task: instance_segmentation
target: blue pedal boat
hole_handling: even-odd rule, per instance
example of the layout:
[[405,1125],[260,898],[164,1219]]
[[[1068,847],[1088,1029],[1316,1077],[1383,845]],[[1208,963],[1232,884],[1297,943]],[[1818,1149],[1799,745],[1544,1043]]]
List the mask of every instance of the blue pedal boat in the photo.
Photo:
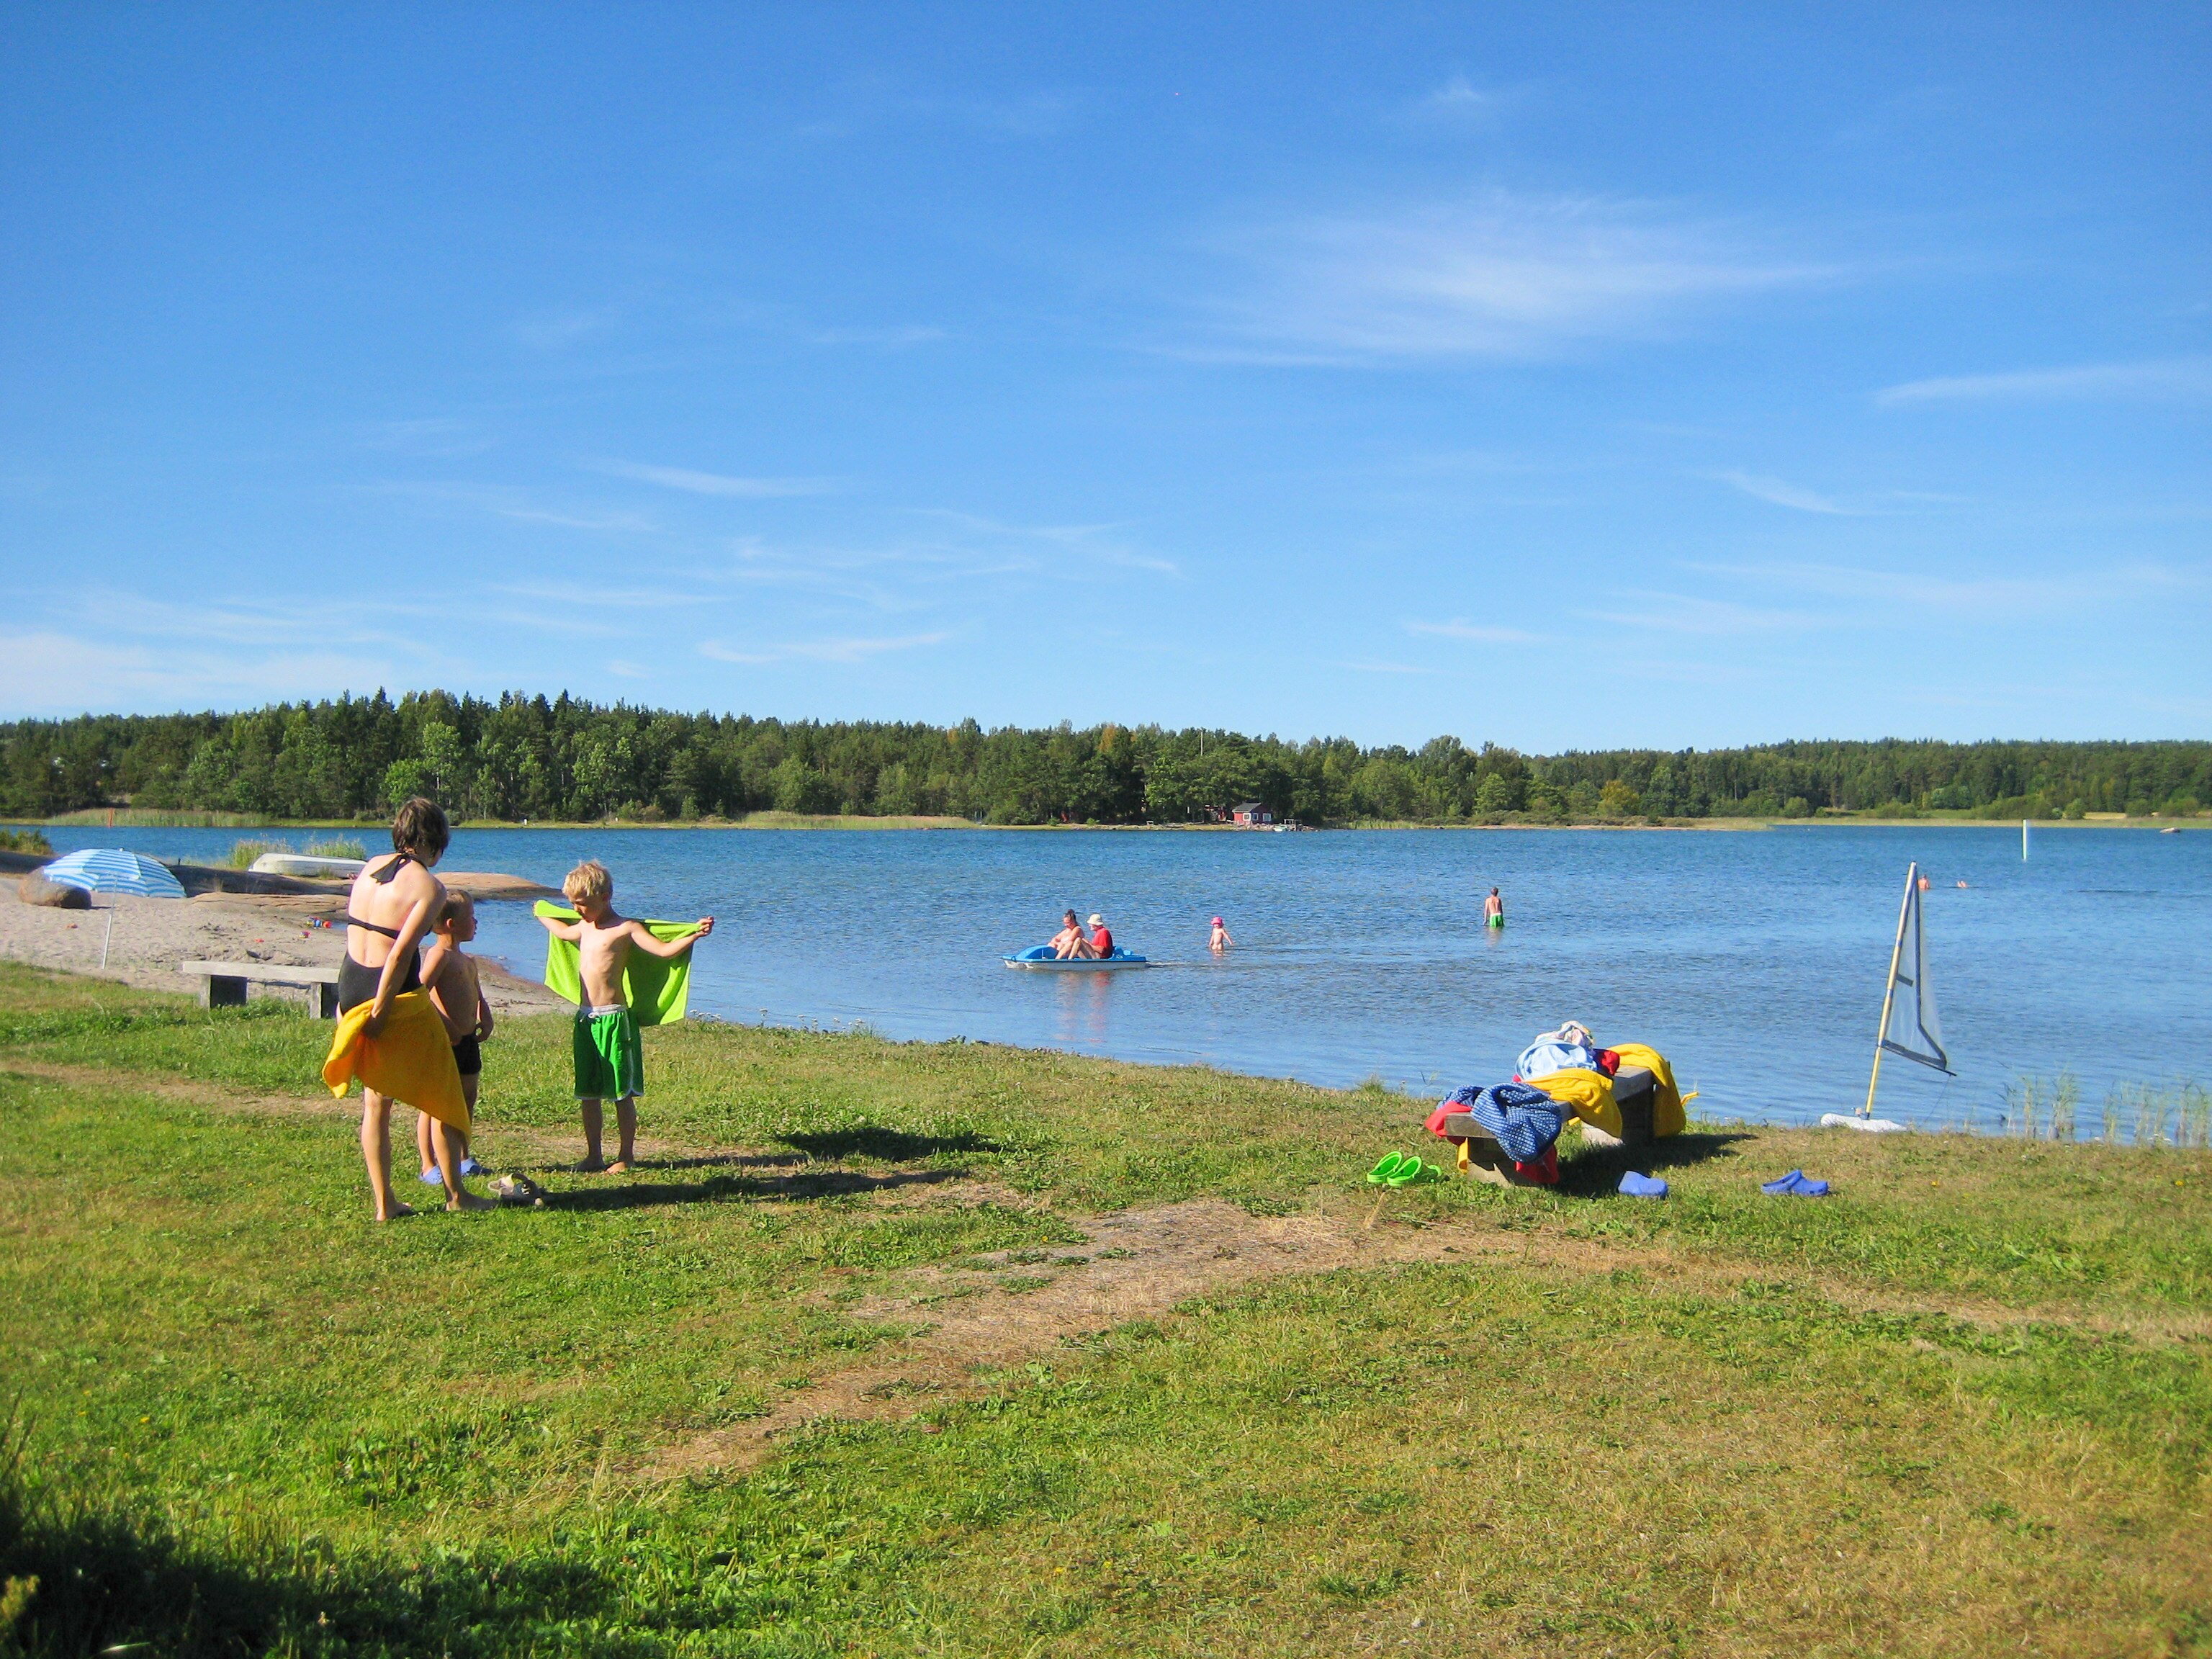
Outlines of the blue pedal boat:
[[1147,958],[1117,947],[1105,958],[1056,958],[1049,945],[1040,945],[1015,955],[1003,957],[1002,963],[1010,969],[1070,971],[1109,971],[1151,966]]

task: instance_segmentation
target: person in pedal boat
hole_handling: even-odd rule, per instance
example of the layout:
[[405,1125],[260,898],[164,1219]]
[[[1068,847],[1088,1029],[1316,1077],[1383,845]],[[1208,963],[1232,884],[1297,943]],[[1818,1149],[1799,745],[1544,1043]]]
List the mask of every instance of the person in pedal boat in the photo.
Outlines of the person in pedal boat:
[[1091,958],[1097,954],[1084,934],[1076,912],[1072,908],[1064,912],[1062,930],[1049,941],[1055,959]]
[[1113,938],[1100,913],[1092,913],[1088,919],[1088,925],[1092,931],[1089,942],[1092,954],[1099,959],[1104,959],[1112,956],[1115,947]]

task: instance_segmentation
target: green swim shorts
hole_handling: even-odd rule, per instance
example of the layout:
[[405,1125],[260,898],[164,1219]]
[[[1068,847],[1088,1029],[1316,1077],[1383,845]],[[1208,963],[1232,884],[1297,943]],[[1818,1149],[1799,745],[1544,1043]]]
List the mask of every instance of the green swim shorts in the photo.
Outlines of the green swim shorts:
[[641,1034],[629,1007],[620,1006],[606,1008],[587,1006],[579,1008],[573,1026],[574,1094],[577,1098],[619,1099],[644,1094]]

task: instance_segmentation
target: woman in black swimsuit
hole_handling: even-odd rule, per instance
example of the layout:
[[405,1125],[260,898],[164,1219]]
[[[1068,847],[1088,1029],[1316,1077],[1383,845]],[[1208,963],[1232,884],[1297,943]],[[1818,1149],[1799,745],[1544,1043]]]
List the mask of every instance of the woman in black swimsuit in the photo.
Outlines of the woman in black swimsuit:
[[[435,803],[420,797],[408,800],[397,813],[392,830],[394,854],[371,861],[356,878],[349,900],[346,958],[341,965],[337,999],[343,1012],[368,1002],[374,1006],[363,1030],[372,1037],[380,1032],[392,998],[420,988],[417,950],[446,902],[446,890],[429,872],[445,852],[451,836],[446,816]],[[362,1146],[380,1222],[412,1212],[391,1193],[389,1135],[391,1097],[364,1088]],[[450,1210],[492,1206],[492,1201],[469,1193],[459,1184],[457,1157],[441,1157]]]

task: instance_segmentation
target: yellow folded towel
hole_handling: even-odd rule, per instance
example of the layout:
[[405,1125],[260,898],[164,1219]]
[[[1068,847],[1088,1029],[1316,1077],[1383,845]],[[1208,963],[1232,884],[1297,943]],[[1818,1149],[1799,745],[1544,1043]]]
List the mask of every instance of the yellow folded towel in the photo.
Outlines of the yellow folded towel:
[[1653,1133],[1656,1138],[1681,1133],[1686,1123],[1686,1106],[1668,1060],[1655,1049],[1643,1043],[1620,1042],[1609,1045],[1620,1056],[1622,1068],[1643,1067],[1654,1075]]
[[1571,1068],[1528,1080],[1529,1085],[1572,1109],[1581,1121],[1618,1139],[1623,1134],[1622,1121],[1614,1097],[1612,1079],[1600,1072]]
[[363,1002],[340,1017],[321,1073],[335,1097],[343,1097],[352,1080],[425,1113],[464,1133],[471,1124],[447,1030],[426,991],[416,990],[393,997],[382,1032],[373,1038],[362,1034],[374,1003]]

